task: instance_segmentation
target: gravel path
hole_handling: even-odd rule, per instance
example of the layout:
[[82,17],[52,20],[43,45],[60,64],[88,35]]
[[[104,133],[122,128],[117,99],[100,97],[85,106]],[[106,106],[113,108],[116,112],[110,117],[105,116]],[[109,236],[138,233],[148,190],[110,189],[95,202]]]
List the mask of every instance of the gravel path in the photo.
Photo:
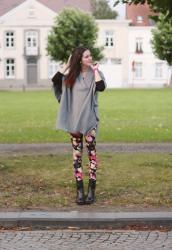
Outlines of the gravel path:
[[[101,152],[118,153],[172,153],[172,143],[97,143],[97,151]],[[42,143],[40,144],[0,144],[0,155],[9,154],[57,154],[70,153],[71,151],[71,145],[68,143]]]

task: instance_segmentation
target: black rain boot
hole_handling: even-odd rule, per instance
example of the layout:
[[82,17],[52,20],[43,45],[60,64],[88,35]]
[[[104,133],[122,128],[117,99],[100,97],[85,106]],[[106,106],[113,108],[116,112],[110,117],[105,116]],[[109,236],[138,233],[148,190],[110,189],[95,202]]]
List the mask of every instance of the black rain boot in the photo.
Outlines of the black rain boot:
[[90,179],[89,178],[88,193],[87,197],[85,201],[86,204],[90,204],[94,203],[95,199],[95,192],[96,184],[96,180]]
[[77,193],[76,202],[78,205],[82,205],[85,204],[84,190],[83,181],[84,180],[78,181],[76,179]]

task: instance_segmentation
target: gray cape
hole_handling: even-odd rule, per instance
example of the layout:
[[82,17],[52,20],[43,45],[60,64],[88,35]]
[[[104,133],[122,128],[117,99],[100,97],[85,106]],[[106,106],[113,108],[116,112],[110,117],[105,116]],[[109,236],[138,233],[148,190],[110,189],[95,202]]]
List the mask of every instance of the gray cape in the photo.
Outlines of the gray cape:
[[[57,124],[57,129],[61,129],[70,133],[74,133],[79,132],[85,135],[94,128],[98,129],[99,118],[98,115],[98,93],[99,92],[95,91],[96,85],[93,71],[90,66],[84,80],[81,73],[77,78],[72,89],[71,89],[64,84],[64,76],[62,82],[62,93],[60,103],[60,110],[58,115]],[[102,79],[105,83],[105,79],[103,74],[100,70],[99,73]]]

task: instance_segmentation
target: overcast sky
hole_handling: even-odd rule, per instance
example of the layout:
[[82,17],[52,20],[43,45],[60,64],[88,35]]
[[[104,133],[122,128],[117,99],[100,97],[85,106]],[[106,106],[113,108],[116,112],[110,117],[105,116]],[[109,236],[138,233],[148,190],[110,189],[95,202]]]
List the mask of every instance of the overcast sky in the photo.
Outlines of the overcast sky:
[[113,5],[115,1],[116,0],[109,0],[109,3],[112,8],[113,6],[113,10],[114,9],[119,13],[119,15],[118,19],[124,19],[125,17],[125,5],[123,4],[119,4],[114,8]]

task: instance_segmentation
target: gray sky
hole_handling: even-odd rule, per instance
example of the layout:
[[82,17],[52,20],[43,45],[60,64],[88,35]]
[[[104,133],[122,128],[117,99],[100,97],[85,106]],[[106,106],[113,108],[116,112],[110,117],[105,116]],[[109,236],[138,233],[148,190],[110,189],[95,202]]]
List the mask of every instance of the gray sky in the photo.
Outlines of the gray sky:
[[[118,19],[124,19],[125,17],[125,4],[118,4],[115,8],[113,6],[113,10],[114,9],[119,13],[119,15]],[[115,1],[116,0],[109,0],[109,3],[111,7],[112,7]]]

